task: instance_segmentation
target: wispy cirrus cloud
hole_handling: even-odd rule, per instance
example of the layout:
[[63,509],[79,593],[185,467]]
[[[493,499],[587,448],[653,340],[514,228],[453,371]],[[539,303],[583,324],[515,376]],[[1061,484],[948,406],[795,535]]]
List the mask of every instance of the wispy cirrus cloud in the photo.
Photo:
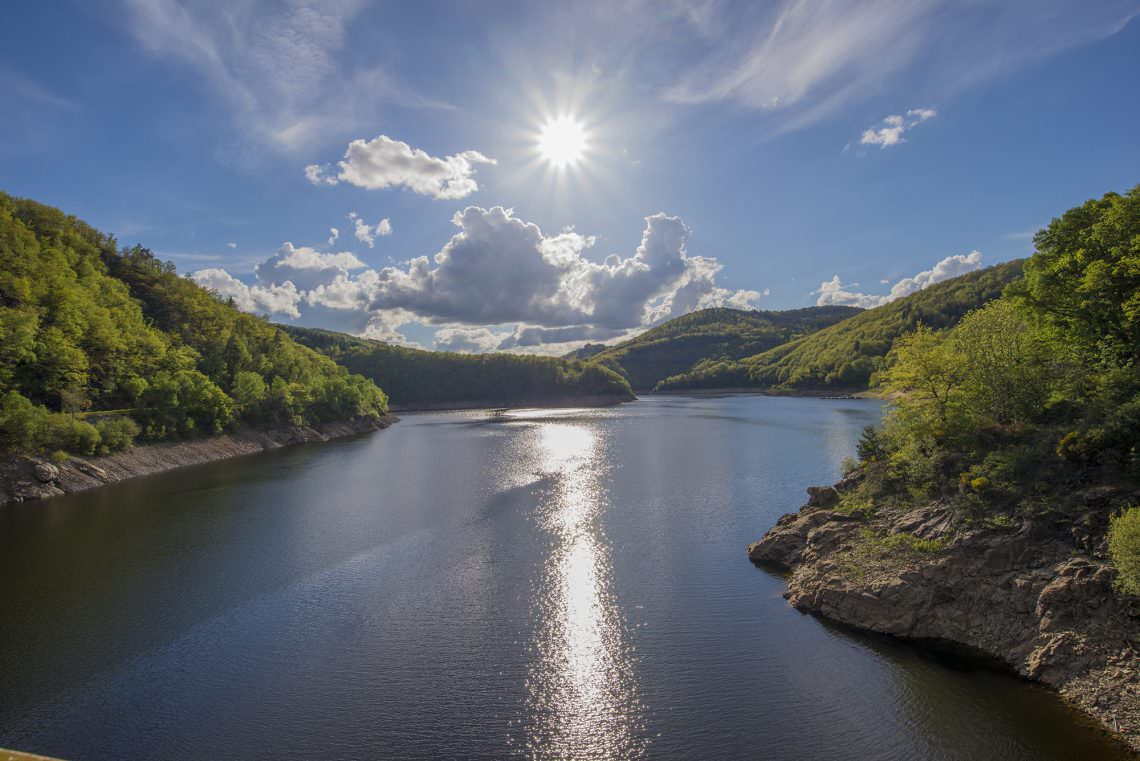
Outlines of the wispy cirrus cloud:
[[783,0],[774,4],[719,2],[704,7],[696,20],[699,43],[686,59],[696,61],[664,88],[665,99],[680,103],[732,102],[770,115],[778,131],[797,129],[834,114],[841,107],[906,84],[910,91],[943,98],[971,84],[1005,75],[1025,64],[1067,48],[1113,35],[1140,13],[1140,7],[1130,0],[1106,0],[1096,3],[1067,0],[962,3],[955,0]]
[[367,66],[345,67],[337,56],[345,48],[349,27],[366,4],[363,0],[299,0],[285,4],[263,0],[212,0],[182,4],[173,0],[125,0],[127,26],[138,44],[154,56],[175,61],[194,70],[231,109],[238,128],[251,143],[280,151],[293,151],[311,147],[375,119],[381,103],[421,106],[445,106],[404,87],[384,68]]

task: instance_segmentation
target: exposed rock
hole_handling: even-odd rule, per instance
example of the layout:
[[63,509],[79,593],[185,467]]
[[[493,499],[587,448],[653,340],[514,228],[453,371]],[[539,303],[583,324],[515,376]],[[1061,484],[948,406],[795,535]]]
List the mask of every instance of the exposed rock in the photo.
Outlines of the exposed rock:
[[40,461],[36,462],[32,465],[32,472],[38,481],[45,484],[57,482],[59,478],[59,469],[54,465],[50,463]]
[[850,491],[863,481],[863,472],[859,470],[855,470],[845,475],[839,482],[834,485],[835,490],[841,493]]
[[104,482],[108,481],[108,477],[105,470],[82,459],[75,457],[72,461],[74,467],[80,472]]
[[808,505],[815,507],[829,507],[838,503],[839,499],[839,494],[835,487],[831,486],[819,487],[812,486],[808,488],[809,500]]
[[951,642],[1001,661],[1019,674],[1050,686],[1140,751],[1140,599],[1113,591],[1114,569],[1090,548],[1103,547],[1103,522],[1092,518],[1061,523],[1045,518],[1023,519],[1015,527],[991,528],[964,523],[947,504],[936,503],[906,510],[882,510],[858,518],[819,507],[831,501],[826,488],[811,488],[809,502],[800,512],[783,516],[747,553],[753,561],[791,571],[786,597],[796,608],[853,626],[910,639]]
[[[800,561],[802,552],[812,543],[814,548],[821,544],[829,544],[837,540],[842,533],[834,530],[837,525],[857,522],[859,518],[841,513],[816,509],[811,511],[806,506],[803,513],[784,515],[762,540],[749,546],[748,553],[751,561],[765,563],[787,570]],[[830,531],[816,534],[815,529],[825,524],[830,525]]]
[[383,418],[364,416],[352,420],[323,424],[313,428],[290,428],[273,431],[248,430],[206,438],[141,446],[129,450],[87,459],[74,457],[57,464],[36,458],[12,456],[0,460],[0,505],[10,502],[21,502],[90,489],[105,484],[157,473],[188,465],[196,464],[298,444],[326,441],[334,438],[383,429],[398,419],[390,415]]

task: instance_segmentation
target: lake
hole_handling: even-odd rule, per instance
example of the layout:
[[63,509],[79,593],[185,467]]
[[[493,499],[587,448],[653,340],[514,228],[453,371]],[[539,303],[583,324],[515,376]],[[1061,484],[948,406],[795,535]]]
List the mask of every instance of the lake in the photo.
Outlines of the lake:
[[947,661],[906,645],[837,629],[787,606],[781,577],[751,566],[744,550],[782,514],[800,507],[808,485],[831,483],[865,427],[882,415],[877,401],[796,398],[655,396],[614,409],[486,411],[416,414],[380,433],[198,466],[74,495],[0,509],[0,745],[73,759],[326,758],[661,758],[1075,760],[1128,758],[1051,693],[1007,675]]

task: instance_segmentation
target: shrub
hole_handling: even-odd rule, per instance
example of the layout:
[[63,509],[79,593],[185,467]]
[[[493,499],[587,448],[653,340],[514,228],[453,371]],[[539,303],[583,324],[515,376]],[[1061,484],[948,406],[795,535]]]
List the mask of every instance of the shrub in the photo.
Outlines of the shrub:
[[125,417],[112,417],[97,421],[94,425],[100,436],[101,452],[111,452],[130,448],[133,444],[135,437],[141,432],[139,427],[132,419]]
[[1111,519],[1108,540],[1109,551],[1113,562],[1118,571],[1117,588],[1126,593],[1140,596],[1140,507],[1131,507]]
[[68,415],[49,413],[47,430],[43,440],[38,448],[42,450],[57,448],[70,452],[87,455],[96,453],[100,443],[100,435],[97,429],[91,424]]
[[34,404],[17,392],[10,391],[0,399],[0,449],[14,451],[33,451],[38,452],[60,450],[81,454],[93,454],[100,443],[100,434],[93,426],[68,414],[54,413],[39,405]]

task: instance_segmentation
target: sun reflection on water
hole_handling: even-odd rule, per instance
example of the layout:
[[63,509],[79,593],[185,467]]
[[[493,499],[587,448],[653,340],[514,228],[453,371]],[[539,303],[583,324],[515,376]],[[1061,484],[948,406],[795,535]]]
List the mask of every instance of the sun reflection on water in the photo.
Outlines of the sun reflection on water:
[[551,489],[543,501],[539,525],[549,534],[551,546],[540,580],[537,656],[527,682],[534,716],[528,727],[527,754],[547,758],[625,758],[644,754],[642,710],[633,680],[633,655],[625,634],[625,625],[612,589],[610,548],[600,524],[606,505],[602,479],[606,465],[600,440],[590,426],[552,420],[538,426],[540,468],[550,476]]

